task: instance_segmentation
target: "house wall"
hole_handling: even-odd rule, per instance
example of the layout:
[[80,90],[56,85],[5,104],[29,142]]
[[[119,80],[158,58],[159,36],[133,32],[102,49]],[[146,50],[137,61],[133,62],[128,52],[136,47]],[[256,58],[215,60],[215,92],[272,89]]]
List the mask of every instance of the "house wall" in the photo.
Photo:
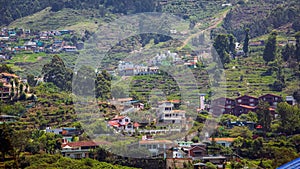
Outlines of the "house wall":
[[256,98],[248,96],[241,96],[243,97],[236,98],[236,101],[235,99],[236,104],[248,105],[249,106],[254,106],[258,105],[259,100],[257,99],[259,98]]

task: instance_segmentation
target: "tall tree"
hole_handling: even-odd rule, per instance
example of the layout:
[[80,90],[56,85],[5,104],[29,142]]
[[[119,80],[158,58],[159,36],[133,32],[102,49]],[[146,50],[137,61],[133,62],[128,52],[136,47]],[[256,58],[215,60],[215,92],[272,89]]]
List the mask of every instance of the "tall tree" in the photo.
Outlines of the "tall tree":
[[213,46],[216,52],[213,52],[213,57],[216,61],[218,57],[223,65],[230,62],[229,53],[229,43],[228,36],[224,34],[219,34],[215,39]]
[[4,163],[5,157],[5,156],[12,148],[10,137],[12,135],[13,131],[11,127],[10,127],[5,123],[1,125],[0,126],[0,151],[2,156],[2,160]]
[[30,74],[28,74],[27,77],[27,81],[29,85],[29,86],[34,87],[36,84],[36,80],[34,79],[34,75]]
[[231,34],[228,35],[229,43],[229,52],[234,55],[235,55],[235,37]]
[[295,34],[296,42],[295,56],[298,62],[300,61],[300,31]]
[[263,58],[267,63],[271,61],[274,61],[276,57],[277,48],[276,43],[276,38],[277,34],[276,32],[272,32],[269,36],[263,52]]
[[258,118],[258,124],[262,125],[263,129],[264,137],[266,137],[266,133],[270,131],[271,127],[272,116],[269,109],[270,105],[266,102],[259,102],[259,103],[257,107],[257,113],[256,111]]
[[249,29],[248,27],[245,31],[245,37],[243,45],[243,50],[245,54],[245,56],[248,56],[249,46]]
[[95,82],[96,76],[94,69],[92,68],[84,65],[77,70],[74,76],[74,82],[72,87],[73,93],[79,96],[94,96],[95,90],[94,91],[95,85],[94,86]]
[[42,68],[42,73],[44,76],[44,81],[47,82],[51,82],[61,89],[64,90],[71,90],[71,84],[72,76],[73,74],[71,70],[65,67],[65,65],[63,61],[59,56],[55,55],[52,59],[50,63],[44,65],[43,70]]
[[288,44],[282,49],[281,54],[282,58],[284,61],[288,61],[289,59],[294,57],[295,51],[295,47],[292,45]]
[[280,122],[280,129],[281,131],[289,134],[293,134],[298,128],[299,130],[300,120],[300,110],[298,106],[294,106],[287,104],[289,103],[282,102],[277,105],[277,110],[279,117],[278,115]]
[[108,72],[104,70],[100,73],[98,73],[96,80],[96,96],[97,98],[108,99],[111,97],[111,76],[107,73]]

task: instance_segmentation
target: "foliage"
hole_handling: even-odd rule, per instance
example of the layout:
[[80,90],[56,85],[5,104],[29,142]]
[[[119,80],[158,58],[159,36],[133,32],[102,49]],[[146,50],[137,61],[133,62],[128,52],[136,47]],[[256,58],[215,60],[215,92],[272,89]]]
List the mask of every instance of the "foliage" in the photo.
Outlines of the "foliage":
[[234,127],[229,131],[230,137],[236,137],[240,136],[244,138],[252,138],[252,131],[247,128],[249,127],[241,126],[243,127],[237,126]]
[[300,61],[300,32],[298,32],[295,34],[296,42],[295,56],[298,62]]
[[14,73],[14,70],[13,72],[12,68],[5,64],[0,64],[0,72],[2,73],[3,72],[10,73]]
[[[126,14],[144,12],[151,12],[155,11],[156,7],[156,1],[148,0],[143,1],[143,3],[139,1],[130,0],[125,3],[121,0],[107,1],[92,1],[86,0],[80,1],[61,1],[57,0],[51,1],[44,0],[38,1],[26,1],[21,3],[16,0],[12,0],[14,1],[0,2],[0,7],[1,5],[0,12],[5,15],[0,19],[0,23],[6,25],[15,20],[22,17],[30,15],[43,9],[50,6],[52,11],[55,12],[59,11],[64,8],[81,9],[95,9],[102,10],[102,16],[110,11],[114,13],[122,13]],[[107,8],[109,10],[103,10]]]
[[262,126],[264,134],[265,137],[266,135],[266,133],[270,131],[271,127],[271,124],[272,116],[269,109],[269,104],[266,102],[259,102],[259,105],[258,105],[256,113],[257,113],[258,120],[258,124],[260,124]]
[[213,52],[214,56],[213,56],[216,61],[219,56],[219,58],[222,64],[228,63],[230,62],[229,53],[229,43],[228,36],[224,34],[219,34],[215,39],[213,46],[214,48],[216,52],[217,53]]
[[11,137],[13,131],[11,127],[10,127],[6,124],[4,122],[4,124],[0,126],[0,142],[1,144],[0,149],[2,157],[1,157],[3,162],[5,158],[5,155],[12,149],[12,145],[10,141],[10,137]]
[[276,32],[272,32],[269,36],[266,44],[265,47],[263,54],[263,58],[267,63],[271,61],[274,61],[276,57],[277,48],[276,39],[277,34]]
[[294,134],[296,131],[300,129],[300,110],[298,106],[293,106],[286,103],[279,103],[277,106],[278,117],[280,121],[280,131],[284,133],[290,134]]
[[24,106],[23,106],[21,102],[17,102],[13,104],[8,104],[0,103],[0,114],[14,115],[17,116],[23,114],[26,110]]
[[61,89],[62,90],[71,90],[71,84],[72,74],[73,74],[71,70],[65,67],[64,63],[60,57],[56,55],[54,55],[50,63],[44,65],[43,70],[42,68],[42,73],[44,76],[44,81],[47,82],[51,82]]
[[236,8],[232,8],[225,18],[222,26],[230,33],[233,33],[237,40],[241,42],[244,37],[244,29],[249,27],[251,37],[257,37],[269,33],[274,29],[278,28],[289,23],[292,23],[294,30],[298,32],[299,24],[299,14],[300,9],[298,8],[299,4],[299,0],[295,0],[287,1],[283,2],[278,0],[272,1],[262,0],[264,1],[248,1],[245,5],[240,5]]
[[96,79],[96,97],[99,98],[103,99],[107,99],[111,98],[111,76],[107,71],[103,70],[100,74],[99,72]]
[[249,48],[249,31],[251,30],[247,29],[245,31],[245,37],[243,46],[243,50],[246,55],[248,54]]
[[282,58],[284,61],[288,61],[289,59],[294,57],[295,51],[295,47],[292,45],[288,44],[282,49],[281,54]]
[[206,164],[206,168],[209,169],[217,169],[217,166],[211,163],[212,162],[207,162]]
[[[41,154],[39,155],[35,155],[26,157],[20,161],[21,163],[20,169],[21,168],[32,169],[37,169],[42,167],[45,168],[55,168],[62,169],[68,167],[66,168],[83,169],[120,169],[130,169],[133,167],[129,167],[116,165],[109,164],[104,162],[100,162],[92,159],[87,158],[79,160],[71,159],[72,158],[63,157],[60,155],[55,155]],[[10,168],[15,164],[11,163],[5,163],[5,168]]]

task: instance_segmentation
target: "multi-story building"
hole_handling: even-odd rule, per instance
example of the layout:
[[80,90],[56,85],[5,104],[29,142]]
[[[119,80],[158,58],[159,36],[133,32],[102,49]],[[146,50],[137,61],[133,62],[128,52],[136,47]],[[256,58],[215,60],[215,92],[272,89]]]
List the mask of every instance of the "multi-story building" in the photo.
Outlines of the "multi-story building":
[[259,99],[255,97],[246,95],[242,96],[241,96],[235,99],[236,105],[242,105],[253,106],[257,106],[259,102]]
[[183,110],[174,110],[174,104],[171,102],[164,102],[163,104],[159,105],[159,122],[165,123],[168,124],[182,124],[180,125],[184,126],[186,122],[186,118],[185,113],[187,113]]
[[266,94],[264,95],[259,97],[260,102],[261,101],[268,102],[271,107],[276,107],[278,103],[282,102],[283,101],[282,97],[277,95],[271,94]]

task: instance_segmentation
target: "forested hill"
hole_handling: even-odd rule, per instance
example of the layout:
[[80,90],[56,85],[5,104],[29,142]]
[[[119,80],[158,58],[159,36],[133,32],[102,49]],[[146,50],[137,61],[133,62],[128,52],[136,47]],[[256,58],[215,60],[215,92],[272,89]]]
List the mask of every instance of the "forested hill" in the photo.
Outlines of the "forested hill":
[[108,0],[64,0],[66,1],[58,0],[2,0],[0,3],[0,15],[1,13],[0,22],[0,26],[7,25],[13,21],[19,18],[31,15],[47,7],[52,7],[51,10],[55,12],[60,10],[64,8],[81,9],[98,9],[103,15],[107,12],[118,13],[123,13],[125,14],[143,12],[151,12],[156,10],[157,0]]
[[245,33],[245,29],[249,27],[251,37],[255,37],[263,35],[268,33],[274,29],[284,26],[288,25],[288,27],[293,29],[296,31],[300,30],[300,0],[291,0],[287,1],[277,0],[254,0],[246,2],[247,1],[240,0],[238,4],[230,11],[224,20],[223,27],[227,32],[231,33],[239,40],[243,39]]

